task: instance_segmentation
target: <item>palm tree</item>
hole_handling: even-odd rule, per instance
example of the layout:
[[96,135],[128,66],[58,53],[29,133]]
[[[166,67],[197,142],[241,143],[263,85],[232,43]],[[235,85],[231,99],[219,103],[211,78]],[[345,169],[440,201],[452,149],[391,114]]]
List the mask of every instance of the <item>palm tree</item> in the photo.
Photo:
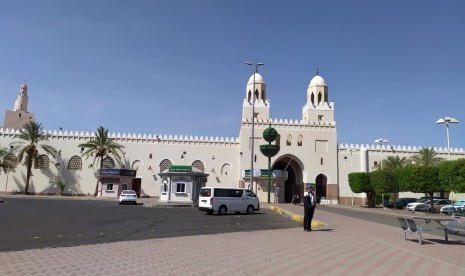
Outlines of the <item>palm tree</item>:
[[[108,136],[108,129],[106,129],[101,125],[97,130],[95,139],[79,145],[77,146],[85,149],[82,154],[87,160],[90,156],[94,157],[93,164],[94,166],[97,161],[101,170],[103,166],[103,159],[107,156],[113,155],[118,160],[121,158],[120,155],[124,146],[117,143],[111,140]],[[98,188],[99,182],[97,178],[97,182],[95,190],[94,196],[97,196],[98,192]]]
[[399,168],[405,166],[407,163],[407,158],[405,157],[400,158],[397,154],[394,158],[393,156],[388,156],[383,162],[383,169],[386,170],[394,170],[397,168]]
[[9,152],[8,152],[7,148],[3,147],[0,146],[0,168],[2,168],[5,172],[6,170],[5,157],[7,156]]
[[48,140],[48,136],[43,129],[41,123],[31,122],[27,122],[23,127],[23,129],[20,129],[20,133],[19,138],[22,141],[17,141],[10,143],[13,147],[13,151],[18,152],[18,158],[20,162],[24,159],[24,164],[27,168],[26,183],[24,191],[24,194],[28,194],[29,185],[32,172],[32,165],[36,164],[39,153],[39,149],[41,149],[55,157],[58,151],[52,146],[46,144],[42,144],[43,142]]
[[416,165],[418,165],[431,166],[436,165],[442,161],[442,158],[437,157],[437,155],[436,151],[432,148],[422,148],[417,155],[412,156],[411,159]]

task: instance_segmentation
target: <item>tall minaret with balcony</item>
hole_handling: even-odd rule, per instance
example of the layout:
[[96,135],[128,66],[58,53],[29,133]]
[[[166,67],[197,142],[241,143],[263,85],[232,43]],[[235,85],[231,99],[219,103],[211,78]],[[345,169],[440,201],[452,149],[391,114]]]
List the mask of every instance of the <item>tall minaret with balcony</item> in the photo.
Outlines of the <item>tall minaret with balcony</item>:
[[14,106],[14,110],[7,110],[5,114],[4,128],[15,129],[22,128],[26,123],[31,121],[35,121],[34,114],[27,112],[28,98],[27,92],[28,88],[24,82],[20,88],[20,92]]
[[[254,111],[256,119],[263,120],[269,120],[269,111],[270,105],[268,100],[266,96],[266,84],[261,75],[255,72],[249,79],[247,83],[246,90],[246,96],[243,102],[243,109],[242,120],[245,121],[249,120],[250,121],[252,117],[253,101],[255,101]],[[255,85],[253,84],[255,80]]]
[[302,112],[303,114],[303,121],[306,123],[313,123],[334,122],[334,103],[329,101],[328,88],[323,78],[319,76],[317,70],[317,75],[311,80],[307,89],[307,102],[303,108]]

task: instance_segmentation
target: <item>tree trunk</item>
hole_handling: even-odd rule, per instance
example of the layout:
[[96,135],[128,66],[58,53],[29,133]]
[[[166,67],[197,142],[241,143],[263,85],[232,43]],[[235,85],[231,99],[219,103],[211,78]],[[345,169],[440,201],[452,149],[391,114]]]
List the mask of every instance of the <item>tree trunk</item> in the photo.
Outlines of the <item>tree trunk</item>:
[[28,195],[29,184],[31,175],[32,161],[33,160],[29,160],[27,164],[27,170],[26,183],[24,193],[26,195]]
[[[99,179],[99,178],[100,177],[96,176],[97,177],[97,181],[94,194],[94,197],[97,197],[98,193]],[[103,164],[102,165],[103,159],[103,155],[100,159],[100,171],[101,171]]]

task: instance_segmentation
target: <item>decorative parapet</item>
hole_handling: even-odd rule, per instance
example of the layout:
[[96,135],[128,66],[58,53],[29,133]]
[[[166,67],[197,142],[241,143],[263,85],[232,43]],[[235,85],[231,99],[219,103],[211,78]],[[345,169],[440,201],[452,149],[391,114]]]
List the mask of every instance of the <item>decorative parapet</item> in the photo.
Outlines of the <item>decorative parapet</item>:
[[[448,149],[445,147],[435,147],[409,146],[391,145],[393,146],[387,145],[383,145],[357,144],[348,144],[341,143],[339,146],[339,151],[356,151],[365,150],[374,151],[395,152],[403,152],[408,153],[419,152],[423,148],[433,148],[436,152],[441,153],[448,153]],[[465,154],[464,148],[451,148],[451,153]]]
[[[288,119],[272,119],[256,118],[255,121],[256,124],[263,124],[267,125],[271,123],[274,126],[278,127],[282,125],[291,126],[302,127],[306,127],[310,126],[314,127],[318,126],[319,127],[335,127],[337,122],[333,121],[322,121],[312,122],[308,123],[303,120],[299,120],[295,119],[296,120]],[[243,125],[252,124],[252,120],[249,118],[242,118],[242,123]]]
[[[216,145],[235,146],[239,145],[239,138],[229,137],[197,136],[179,135],[168,135],[150,134],[110,133],[108,136],[118,142],[132,142],[170,144],[187,144],[210,145]],[[63,140],[89,140],[95,138],[95,133],[93,132],[52,130],[44,131],[49,135],[49,139],[52,141],[56,139]],[[13,138],[20,135],[20,131],[17,129],[8,129],[0,128],[0,136],[9,137]]]

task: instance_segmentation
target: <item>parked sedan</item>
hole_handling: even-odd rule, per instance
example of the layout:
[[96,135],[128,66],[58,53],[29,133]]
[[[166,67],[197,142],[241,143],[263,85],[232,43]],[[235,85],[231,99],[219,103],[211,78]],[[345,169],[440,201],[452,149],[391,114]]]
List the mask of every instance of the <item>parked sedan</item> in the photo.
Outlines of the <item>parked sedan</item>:
[[[450,200],[446,199],[434,199],[433,202],[433,212],[439,212],[441,208],[441,207],[452,204],[452,203]],[[431,203],[429,200],[428,202],[422,203],[415,206],[414,211],[422,211],[431,212]]]
[[465,205],[465,200],[455,202],[453,205],[448,205],[444,206],[440,209],[440,213],[449,215],[453,213],[451,212],[458,213],[462,213],[463,209]]
[[414,211],[416,210],[416,206],[422,204],[429,203],[430,200],[426,199],[422,199],[424,200],[421,200],[417,202],[408,203],[406,208],[408,208],[406,209],[410,211]]
[[126,203],[124,202],[129,202],[135,204],[137,203],[137,195],[135,191],[133,190],[123,190],[120,195],[119,198],[119,204]]

